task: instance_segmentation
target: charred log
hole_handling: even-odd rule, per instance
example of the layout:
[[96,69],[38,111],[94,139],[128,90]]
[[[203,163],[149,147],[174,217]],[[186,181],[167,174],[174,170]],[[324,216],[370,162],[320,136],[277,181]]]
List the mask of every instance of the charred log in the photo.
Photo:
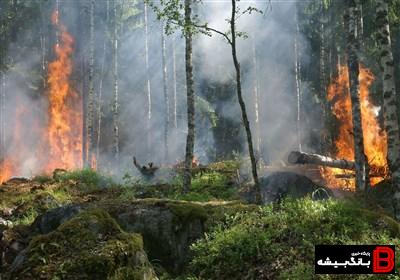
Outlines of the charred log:
[[353,161],[349,161],[344,159],[336,159],[321,155],[315,154],[309,154],[297,151],[293,151],[289,154],[288,158],[288,162],[292,164],[312,164],[325,166],[343,169],[353,170],[355,169],[355,165]]
[[[335,159],[327,156],[316,154],[310,154],[297,151],[291,151],[288,157],[288,162],[291,164],[310,164],[335,168],[351,170],[354,171],[355,169],[355,162],[344,159]],[[386,167],[377,166],[371,165],[370,168],[370,173],[369,173],[371,177],[387,177],[388,172]],[[338,175],[348,178],[354,178],[354,174],[349,174],[343,175]]]

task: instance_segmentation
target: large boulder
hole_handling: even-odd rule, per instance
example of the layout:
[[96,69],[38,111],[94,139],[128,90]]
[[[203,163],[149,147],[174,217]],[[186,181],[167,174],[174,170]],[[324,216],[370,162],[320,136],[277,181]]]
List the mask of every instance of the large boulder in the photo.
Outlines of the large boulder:
[[311,195],[315,199],[320,199],[329,198],[329,191],[317,185],[311,180],[305,176],[296,173],[290,172],[276,172],[266,177],[260,177],[260,183],[261,193],[264,203],[274,202],[286,197],[297,198],[306,197],[304,196]]
[[203,237],[205,232],[215,223],[224,219],[225,214],[233,214],[242,211],[253,209],[255,206],[242,204],[237,202],[227,203],[219,202],[211,203],[201,203],[169,200],[163,199],[145,199],[133,201],[120,201],[108,202],[97,205],[98,207],[106,209],[116,220],[123,229],[129,232],[135,232],[140,233],[143,237],[144,243],[144,247],[149,256],[150,260],[155,260],[165,269],[170,273],[175,274],[179,273],[187,264],[191,258],[190,246],[195,241]]
[[142,237],[138,234],[124,232],[111,216],[104,211],[94,209],[83,212],[61,225],[54,231],[48,234],[34,237],[27,248],[15,259],[16,264],[11,265],[11,271],[5,275],[5,279],[124,279],[136,279],[144,280],[157,279],[144,251]]

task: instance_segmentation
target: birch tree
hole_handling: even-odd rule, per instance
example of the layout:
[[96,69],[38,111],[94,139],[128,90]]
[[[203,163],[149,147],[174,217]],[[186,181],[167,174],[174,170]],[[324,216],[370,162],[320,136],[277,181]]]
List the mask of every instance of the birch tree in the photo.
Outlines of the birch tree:
[[376,24],[378,31],[377,38],[379,50],[380,66],[382,77],[384,127],[387,133],[387,158],[392,178],[392,181],[395,188],[394,201],[395,216],[397,220],[400,220],[400,138],[399,127],[396,103],[396,94],[394,72],[394,62],[392,53],[388,11],[388,0],[376,0]]
[[297,127],[296,125],[297,131],[297,137],[298,147],[299,151],[302,151],[301,126],[301,119],[302,97],[300,81],[300,69],[299,48],[299,44],[298,40],[299,34],[299,28],[297,10],[297,5],[296,7],[295,14],[295,18],[296,28],[294,40],[294,48],[295,66],[294,64],[295,72],[296,91],[297,103],[297,122],[296,120]]
[[177,86],[176,67],[176,56],[175,39],[172,43],[172,66],[173,86],[173,102],[172,100],[173,106],[172,112],[173,118],[173,122],[175,130],[176,130],[178,126],[177,123]]
[[254,77],[253,94],[254,102],[254,112],[255,120],[254,118],[255,126],[255,143],[256,149],[255,147],[260,167],[262,163],[261,156],[261,141],[260,120],[260,114],[259,109],[260,105],[259,98],[260,100],[259,93],[258,68],[258,65],[256,48],[254,40],[252,42],[252,53],[253,59]]
[[86,132],[87,130],[87,158],[86,156],[87,161],[86,166],[94,167],[93,162],[94,132],[94,75],[94,18],[95,0],[90,0],[89,17],[89,68],[88,83],[89,89],[88,93],[87,110],[87,119],[86,123],[87,127]]
[[170,108],[168,91],[167,82],[168,79],[167,74],[166,53],[166,43],[164,33],[164,25],[162,21],[161,26],[161,38],[162,60],[162,64],[163,82],[164,104],[165,123],[164,124],[164,159],[166,163],[168,160],[169,153],[168,152],[169,148],[168,146],[169,136],[170,114]]
[[192,37],[193,33],[192,28],[192,0],[185,0],[184,5],[184,19],[185,41],[185,58],[186,78],[187,100],[187,114],[188,130],[186,143],[185,164],[184,176],[183,181],[184,191],[187,192],[191,186],[192,172],[192,163],[194,155],[195,131],[195,96],[194,89],[193,72],[192,49]]
[[354,141],[355,161],[356,183],[356,191],[365,191],[369,184],[369,169],[367,159],[364,152],[364,145],[360,104],[359,73],[359,59],[358,61],[359,43],[356,32],[357,28],[357,21],[358,17],[357,12],[357,4],[358,0],[348,0],[348,14],[346,14],[347,32],[347,51],[348,57],[347,61],[349,76],[350,92],[352,107],[352,117]]
[[145,54],[146,88],[147,111],[146,116],[147,114],[146,121],[147,145],[147,153],[150,153],[151,141],[151,131],[152,109],[152,105],[151,86],[149,68],[149,56],[148,35],[148,6],[146,0],[144,3],[144,19],[145,41]]
[[113,133],[114,131],[113,140],[113,151],[114,157],[117,161],[119,158],[119,111],[118,88],[118,35],[117,12],[117,4],[115,0],[113,2],[113,17],[114,21],[113,26],[113,79],[114,83],[113,88]]
[[[106,58],[107,48],[107,43],[108,39],[106,38],[105,37],[103,44],[103,52],[102,57],[100,77],[98,93],[97,98],[97,131],[96,152],[96,158],[99,163],[101,137],[102,125],[102,107],[103,99],[102,101],[103,86],[104,74]],[[108,32],[109,20],[109,7],[110,1],[108,0],[106,2],[106,11],[105,32],[103,33],[107,34]]]

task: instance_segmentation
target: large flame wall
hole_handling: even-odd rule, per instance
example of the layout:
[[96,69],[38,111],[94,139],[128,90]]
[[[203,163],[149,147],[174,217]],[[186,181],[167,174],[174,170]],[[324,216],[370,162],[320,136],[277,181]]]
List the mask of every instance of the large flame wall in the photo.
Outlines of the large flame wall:
[[[82,145],[83,137],[82,114],[82,100],[80,94],[75,90],[70,78],[73,72],[73,65],[74,39],[67,29],[59,20],[58,11],[54,11],[51,18],[52,23],[57,31],[57,43],[54,47],[54,60],[49,63],[48,67],[46,96],[48,109],[47,116],[37,116],[31,103],[23,102],[16,96],[15,112],[9,116],[9,131],[11,132],[6,151],[1,162],[0,171],[0,183],[14,176],[27,176],[39,173],[51,173],[55,168],[74,169],[82,167]],[[27,141],[26,137],[38,140],[32,141]],[[46,119],[47,121],[40,123],[39,119]],[[42,114],[47,112],[39,110]]]
[[[386,159],[387,149],[387,139],[385,131],[381,129],[378,120],[379,107],[374,106],[370,101],[369,89],[374,80],[374,76],[367,68],[360,66],[359,80],[360,84],[360,96],[364,142],[364,150],[371,167],[379,170],[371,170],[381,173],[387,173],[387,163]],[[332,111],[339,123],[339,127],[335,143],[336,150],[334,156],[336,157],[354,161],[354,145],[351,103],[349,88],[349,78],[347,66],[339,66],[338,77],[328,88],[328,99],[332,105]],[[331,168],[325,168],[323,173],[327,181],[328,185],[336,187],[345,186],[354,189],[355,180],[345,180],[337,179],[336,176],[344,175],[350,172],[339,169]],[[370,179],[373,185],[382,180],[384,177],[374,177]]]
[[70,81],[73,66],[72,62],[73,46],[74,41],[72,36],[68,33],[64,25],[60,24],[58,18],[58,12],[54,11],[52,18],[52,23],[59,29],[59,41],[54,50],[57,58],[49,64],[48,71],[48,82],[49,90],[48,94],[49,106],[48,112],[49,122],[46,133],[49,152],[49,158],[46,170],[52,170],[56,168],[63,168],[68,169],[82,167],[82,105],[80,96],[72,87]]

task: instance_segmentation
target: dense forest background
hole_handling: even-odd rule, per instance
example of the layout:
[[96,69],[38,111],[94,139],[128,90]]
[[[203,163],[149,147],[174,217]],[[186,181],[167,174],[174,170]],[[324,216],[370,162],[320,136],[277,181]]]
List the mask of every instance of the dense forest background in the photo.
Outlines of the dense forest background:
[[[83,99],[83,118],[87,119],[87,110],[94,110],[91,131],[95,151],[99,153],[96,166],[101,169],[110,170],[115,166],[115,124],[118,128],[119,166],[125,170],[131,167],[132,154],[142,161],[153,161],[159,163],[175,163],[183,158],[186,129],[186,106],[184,52],[184,39],[179,30],[168,35],[151,7],[143,2],[130,0],[96,1],[92,8],[91,1],[25,1],[11,0],[1,2],[1,125],[1,153],[3,159],[11,156],[19,169],[16,175],[29,175],[39,170],[36,153],[40,141],[37,128],[46,124],[48,66],[55,57],[53,46],[59,41],[57,28],[50,20],[54,10],[59,9],[59,19],[74,39],[72,57],[73,62],[71,85]],[[324,1],[259,1],[239,3],[239,8],[246,9],[250,4],[263,13],[243,14],[238,20],[238,28],[249,36],[238,40],[238,54],[242,69],[243,89],[258,157],[268,164],[285,159],[289,151],[297,148],[300,141],[303,150],[328,154],[333,150],[337,121],[332,114],[326,96],[327,87],[336,79],[339,64],[345,63],[346,54],[344,18],[345,1]],[[193,56],[197,113],[195,155],[203,162],[232,158],[247,150],[235,93],[234,72],[229,46],[216,33],[212,37],[199,33],[194,36]],[[382,103],[375,21],[375,1],[362,1],[359,20],[361,39],[361,62],[377,76],[370,90],[373,101],[379,107]],[[199,21],[223,31],[230,29],[226,20],[230,12],[230,3],[205,1],[201,3],[193,3],[193,10]],[[398,78],[400,54],[399,1],[389,1],[391,34],[396,74]],[[167,146],[165,142],[165,125],[169,126]],[[88,130],[84,120],[82,128],[87,139]],[[90,37],[91,27],[94,28],[94,38]],[[301,134],[296,133],[299,122]],[[395,79],[399,88],[400,79]]]

